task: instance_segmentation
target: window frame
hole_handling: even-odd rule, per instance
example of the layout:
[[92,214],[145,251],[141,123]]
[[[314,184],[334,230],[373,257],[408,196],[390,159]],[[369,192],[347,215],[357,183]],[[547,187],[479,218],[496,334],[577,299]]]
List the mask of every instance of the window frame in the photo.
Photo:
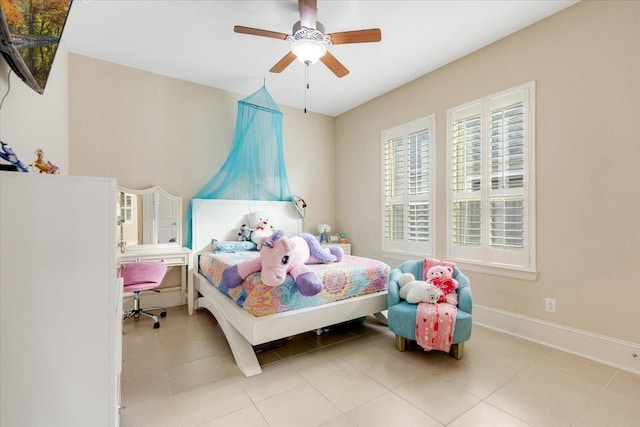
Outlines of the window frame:
[[[431,114],[391,128],[381,131],[381,234],[381,246],[383,255],[391,258],[404,259],[417,256],[423,257],[435,255],[436,245],[436,199],[435,195],[436,187],[436,129],[435,114]],[[424,130],[428,131],[428,196],[411,196],[407,190],[409,186],[409,158],[407,157],[409,141],[409,136]],[[402,196],[396,197],[387,197],[386,150],[386,142],[397,137],[402,137],[404,147],[403,152],[404,157],[403,190]],[[408,204],[423,202],[428,203],[429,209],[428,241],[414,241],[408,239],[409,215]],[[390,200],[403,205],[403,239],[387,239],[386,235],[387,219],[387,204]]]
[[[501,275],[525,278],[535,278],[536,271],[535,162],[535,82],[533,81],[451,108],[447,109],[447,131],[446,142],[447,164],[446,168],[447,180],[446,196],[447,210],[446,238],[447,258],[457,263],[462,263],[471,270],[486,272],[501,271]],[[491,142],[490,135],[492,113],[515,102],[523,102],[523,144],[522,187],[511,189],[493,189],[491,185],[493,176],[491,170]],[[453,178],[454,156],[453,152],[454,138],[453,126],[456,121],[471,117],[475,114],[480,114],[480,186],[478,191],[472,190],[455,191]],[[492,247],[491,240],[491,201],[513,199],[518,199],[522,198],[523,229],[522,234],[524,241],[522,251]],[[454,242],[454,204],[459,201],[476,201],[480,200],[480,244],[476,246],[459,245]]]

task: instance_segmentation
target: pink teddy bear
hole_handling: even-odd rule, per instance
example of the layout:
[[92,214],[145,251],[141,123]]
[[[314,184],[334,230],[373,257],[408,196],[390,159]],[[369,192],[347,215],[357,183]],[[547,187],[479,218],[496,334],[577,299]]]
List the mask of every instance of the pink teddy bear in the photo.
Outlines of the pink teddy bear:
[[457,294],[458,282],[453,277],[453,268],[449,266],[438,265],[430,268],[427,272],[427,282],[428,282],[437,287],[443,292],[438,302],[446,302],[457,306]]

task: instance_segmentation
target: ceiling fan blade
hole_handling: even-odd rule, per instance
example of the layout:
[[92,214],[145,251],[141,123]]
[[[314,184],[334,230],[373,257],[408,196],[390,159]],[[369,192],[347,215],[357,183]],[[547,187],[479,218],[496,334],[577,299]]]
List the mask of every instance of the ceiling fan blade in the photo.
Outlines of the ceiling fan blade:
[[358,43],[373,42],[381,42],[381,30],[377,28],[373,28],[371,29],[358,30],[334,33],[328,34],[330,36],[332,44],[336,45],[339,44]]
[[317,7],[317,0],[298,0],[299,5],[300,19],[301,26],[307,28],[316,29]]
[[290,51],[277,63],[270,69],[270,72],[275,73],[280,73],[296,59],[296,57],[294,53]]
[[285,40],[290,36],[287,34],[265,30],[242,26],[234,26],[234,32],[244,34],[260,36]]
[[343,77],[349,73],[349,70],[329,52],[326,52],[325,55],[320,58],[320,61],[324,64],[339,78]]

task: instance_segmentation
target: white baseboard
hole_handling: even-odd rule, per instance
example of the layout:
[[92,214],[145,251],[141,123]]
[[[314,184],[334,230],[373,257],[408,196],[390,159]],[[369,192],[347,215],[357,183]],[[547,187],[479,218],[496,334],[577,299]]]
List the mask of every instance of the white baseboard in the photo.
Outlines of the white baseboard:
[[473,304],[473,323],[560,350],[580,356],[640,375],[640,344],[621,340],[528,317],[480,305]]

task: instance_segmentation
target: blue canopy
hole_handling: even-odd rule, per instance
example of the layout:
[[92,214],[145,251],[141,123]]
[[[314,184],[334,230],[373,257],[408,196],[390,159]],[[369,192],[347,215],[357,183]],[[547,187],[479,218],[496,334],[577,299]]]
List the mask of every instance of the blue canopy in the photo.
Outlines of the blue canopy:
[[[220,169],[192,198],[203,199],[237,199],[283,201],[292,200],[285,167],[282,138],[282,113],[264,85],[259,90],[238,102],[238,109],[233,143],[227,159]],[[192,209],[189,205],[187,216],[187,245],[191,247],[191,231]]]

